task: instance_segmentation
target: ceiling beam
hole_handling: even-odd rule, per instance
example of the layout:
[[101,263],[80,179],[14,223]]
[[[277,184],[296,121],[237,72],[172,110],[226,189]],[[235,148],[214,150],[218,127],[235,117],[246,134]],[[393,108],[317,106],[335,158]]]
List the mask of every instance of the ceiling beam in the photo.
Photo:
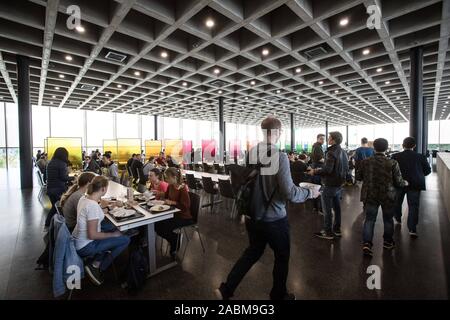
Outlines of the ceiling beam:
[[18,100],[8,72],[4,61],[3,58],[1,51],[0,52],[0,72],[8,89],[13,100],[15,104],[18,104]]

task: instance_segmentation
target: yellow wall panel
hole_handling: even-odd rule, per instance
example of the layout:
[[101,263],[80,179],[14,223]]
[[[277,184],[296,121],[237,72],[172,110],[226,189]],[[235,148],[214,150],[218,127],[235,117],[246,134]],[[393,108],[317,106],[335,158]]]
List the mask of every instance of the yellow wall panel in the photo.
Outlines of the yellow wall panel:
[[73,168],[77,169],[82,167],[82,138],[66,138],[50,137],[46,139],[47,141],[48,158],[51,159],[53,155],[55,150],[60,147],[63,147],[67,149],[69,154],[69,160],[71,163]]
[[119,164],[126,164],[127,160],[131,157],[132,154],[140,154],[141,152],[141,140],[139,139],[117,139],[117,148],[118,160]]
[[166,156],[170,155],[171,156],[179,162],[181,161],[183,153],[183,141],[181,140],[165,140],[165,154]]
[[112,160],[117,161],[118,159],[118,151],[117,140],[113,139],[105,139],[107,140],[103,140],[103,153],[105,153],[107,151],[111,151],[112,153]]
[[158,140],[145,140],[145,150],[146,158],[153,156],[157,157],[161,151],[162,147],[162,141]]

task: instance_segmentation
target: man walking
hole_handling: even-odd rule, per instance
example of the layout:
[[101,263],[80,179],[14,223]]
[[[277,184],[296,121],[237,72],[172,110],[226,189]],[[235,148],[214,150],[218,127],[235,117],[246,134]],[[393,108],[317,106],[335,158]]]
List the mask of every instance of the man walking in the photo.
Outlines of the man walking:
[[396,187],[402,187],[408,184],[403,179],[397,161],[387,158],[385,154],[389,145],[386,139],[381,138],[374,141],[375,155],[362,161],[360,168],[357,172],[356,180],[363,181],[360,200],[364,203],[364,210],[365,218],[363,230],[363,253],[368,256],[372,256],[373,234],[379,207],[381,206],[383,214],[384,234],[383,236],[384,240],[383,247],[386,249],[393,249],[395,245],[393,238],[394,229],[393,226],[394,206],[396,195]]
[[370,157],[374,155],[374,149],[368,146],[368,139],[364,137],[361,140],[361,146],[356,149],[354,159],[355,163],[355,176],[361,162],[365,159]]
[[404,188],[399,188],[397,191],[397,195],[395,213],[395,222],[401,225],[402,211],[402,206],[405,195],[407,196],[408,210],[408,215],[407,224],[411,238],[417,238],[417,229],[420,201],[420,195],[422,190],[426,190],[425,177],[431,173],[431,168],[425,156],[414,151],[416,144],[414,137],[406,137],[403,142],[403,147],[404,151],[391,156],[398,162],[403,178],[408,181],[409,185]]
[[[222,283],[215,293],[222,299],[227,300],[233,296],[235,290],[248,271],[260,258],[263,254],[267,243],[274,252],[275,259],[273,271],[273,287],[270,294],[270,298],[276,300],[292,300],[296,297],[287,291],[286,283],[288,274],[290,251],[290,230],[285,207],[288,200],[299,203],[318,196],[318,191],[302,188],[294,185],[291,175],[289,161],[287,155],[279,150],[276,146],[280,136],[281,126],[281,121],[273,117],[268,117],[261,123],[261,127],[264,132],[264,141],[260,143],[250,151],[251,156],[256,153],[260,156],[262,150],[270,152],[270,164],[269,168],[278,167],[278,169],[268,173],[262,170],[254,185],[251,203],[252,211],[256,213],[256,217],[250,218],[246,217],[246,227],[249,239],[249,245],[230,272],[225,283]],[[266,162],[261,162],[267,166]],[[259,201],[254,199],[264,200]]]
[[[326,156],[325,164],[320,168],[313,169],[309,171],[309,175],[318,175],[321,177],[322,189],[322,208],[324,215],[324,228],[319,232],[315,233],[315,236],[325,239],[332,240],[336,237],[341,237],[341,210],[340,203],[343,183],[345,183],[348,170],[348,158],[346,153],[340,146],[343,140],[342,134],[338,131],[329,133],[328,142],[329,146]],[[333,221],[332,209],[334,209],[335,216]]]

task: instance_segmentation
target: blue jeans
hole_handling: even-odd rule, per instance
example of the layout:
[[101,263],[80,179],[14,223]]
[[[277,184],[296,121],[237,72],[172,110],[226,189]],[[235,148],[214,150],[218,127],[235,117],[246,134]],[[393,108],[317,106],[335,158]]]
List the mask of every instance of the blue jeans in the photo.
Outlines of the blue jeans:
[[[110,266],[114,259],[118,256],[128,247],[130,240],[129,236],[121,235],[123,236],[109,238],[101,240],[94,240],[76,252],[83,258],[88,257],[93,257],[94,261],[100,261],[100,270],[104,271]],[[102,231],[105,232],[105,230],[114,230],[115,227],[111,224],[105,223],[104,225],[102,222]],[[109,250],[111,254],[106,254]]]
[[[372,244],[374,229],[380,205],[365,203],[364,208],[365,218],[363,230],[363,242]],[[393,241],[394,228],[393,223],[394,210],[392,205],[381,205],[383,215],[384,233],[383,237],[384,241],[391,242]]]
[[273,271],[273,287],[270,294],[271,299],[279,300],[284,298],[287,292],[286,283],[288,274],[290,253],[290,233],[288,219],[284,218],[273,222],[253,222],[250,220],[246,220],[246,226],[248,233],[249,241],[249,245],[232,269],[227,278],[225,286],[227,292],[231,297],[235,290],[243,278],[250,269],[260,258],[264,253],[267,243],[274,252],[275,259]]
[[[332,231],[336,231],[340,230],[341,222],[341,210],[340,203],[342,192],[342,187],[332,187],[324,186],[321,196],[322,202],[322,210],[324,214],[324,229],[327,233],[331,233]],[[332,209],[334,209],[334,224],[333,220]]]
[[407,225],[410,232],[416,232],[416,228],[418,223],[419,210],[420,202],[420,196],[421,190],[409,190],[406,188],[398,188],[397,191],[395,213],[395,219],[400,222],[402,217],[402,207],[405,195],[407,196],[408,210],[408,214]]

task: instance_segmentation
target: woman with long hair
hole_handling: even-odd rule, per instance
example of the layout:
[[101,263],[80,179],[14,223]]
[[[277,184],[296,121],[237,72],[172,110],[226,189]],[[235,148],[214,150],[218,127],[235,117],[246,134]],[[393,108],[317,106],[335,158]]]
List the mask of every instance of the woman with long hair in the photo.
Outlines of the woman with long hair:
[[47,184],[47,194],[51,202],[52,206],[47,216],[45,223],[46,229],[50,224],[51,220],[56,211],[55,203],[60,200],[61,196],[66,190],[67,186],[67,182],[71,180],[68,174],[68,159],[69,155],[68,150],[62,147],[58,147],[55,151],[51,160],[48,162],[46,170]]
[[165,172],[165,178],[169,185],[167,191],[164,193],[158,193],[165,198],[165,204],[173,206],[181,210],[179,212],[174,214],[174,218],[161,221],[155,224],[155,229],[158,234],[169,242],[170,246],[170,253],[173,259],[176,255],[177,247],[177,235],[172,231],[174,230],[187,225],[192,224],[192,216],[190,210],[190,199],[187,186],[182,182],[182,178],[180,170],[175,168],[168,168]]
[[[103,284],[103,273],[110,265],[115,258],[127,248],[130,241],[129,237],[124,235],[119,230],[114,230],[102,231],[102,222],[104,219],[104,214],[103,210],[99,204],[102,196],[106,194],[108,187],[109,181],[106,177],[100,176],[96,176],[88,185],[86,195],[81,197],[78,203],[77,212],[77,222],[73,234],[75,241],[75,246],[78,254],[82,257],[93,257],[92,260],[85,264],[85,269],[92,282],[97,285]],[[105,254],[108,250],[111,254]]]
[[66,193],[63,194],[60,201],[60,204],[63,210],[63,214],[65,218],[66,224],[71,233],[75,227],[77,220],[77,206],[80,199],[86,192],[88,188],[88,184],[95,178],[95,174],[91,172],[84,172],[77,178],[77,183],[71,186]]
[[152,168],[154,169],[150,170],[149,177],[150,186],[149,188],[150,190],[155,192],[156,194],[156,199],[158,200],[163,196],[164,196],[168,188],[168,183],[164,181],[163,180],[161,171],[157,168]]

